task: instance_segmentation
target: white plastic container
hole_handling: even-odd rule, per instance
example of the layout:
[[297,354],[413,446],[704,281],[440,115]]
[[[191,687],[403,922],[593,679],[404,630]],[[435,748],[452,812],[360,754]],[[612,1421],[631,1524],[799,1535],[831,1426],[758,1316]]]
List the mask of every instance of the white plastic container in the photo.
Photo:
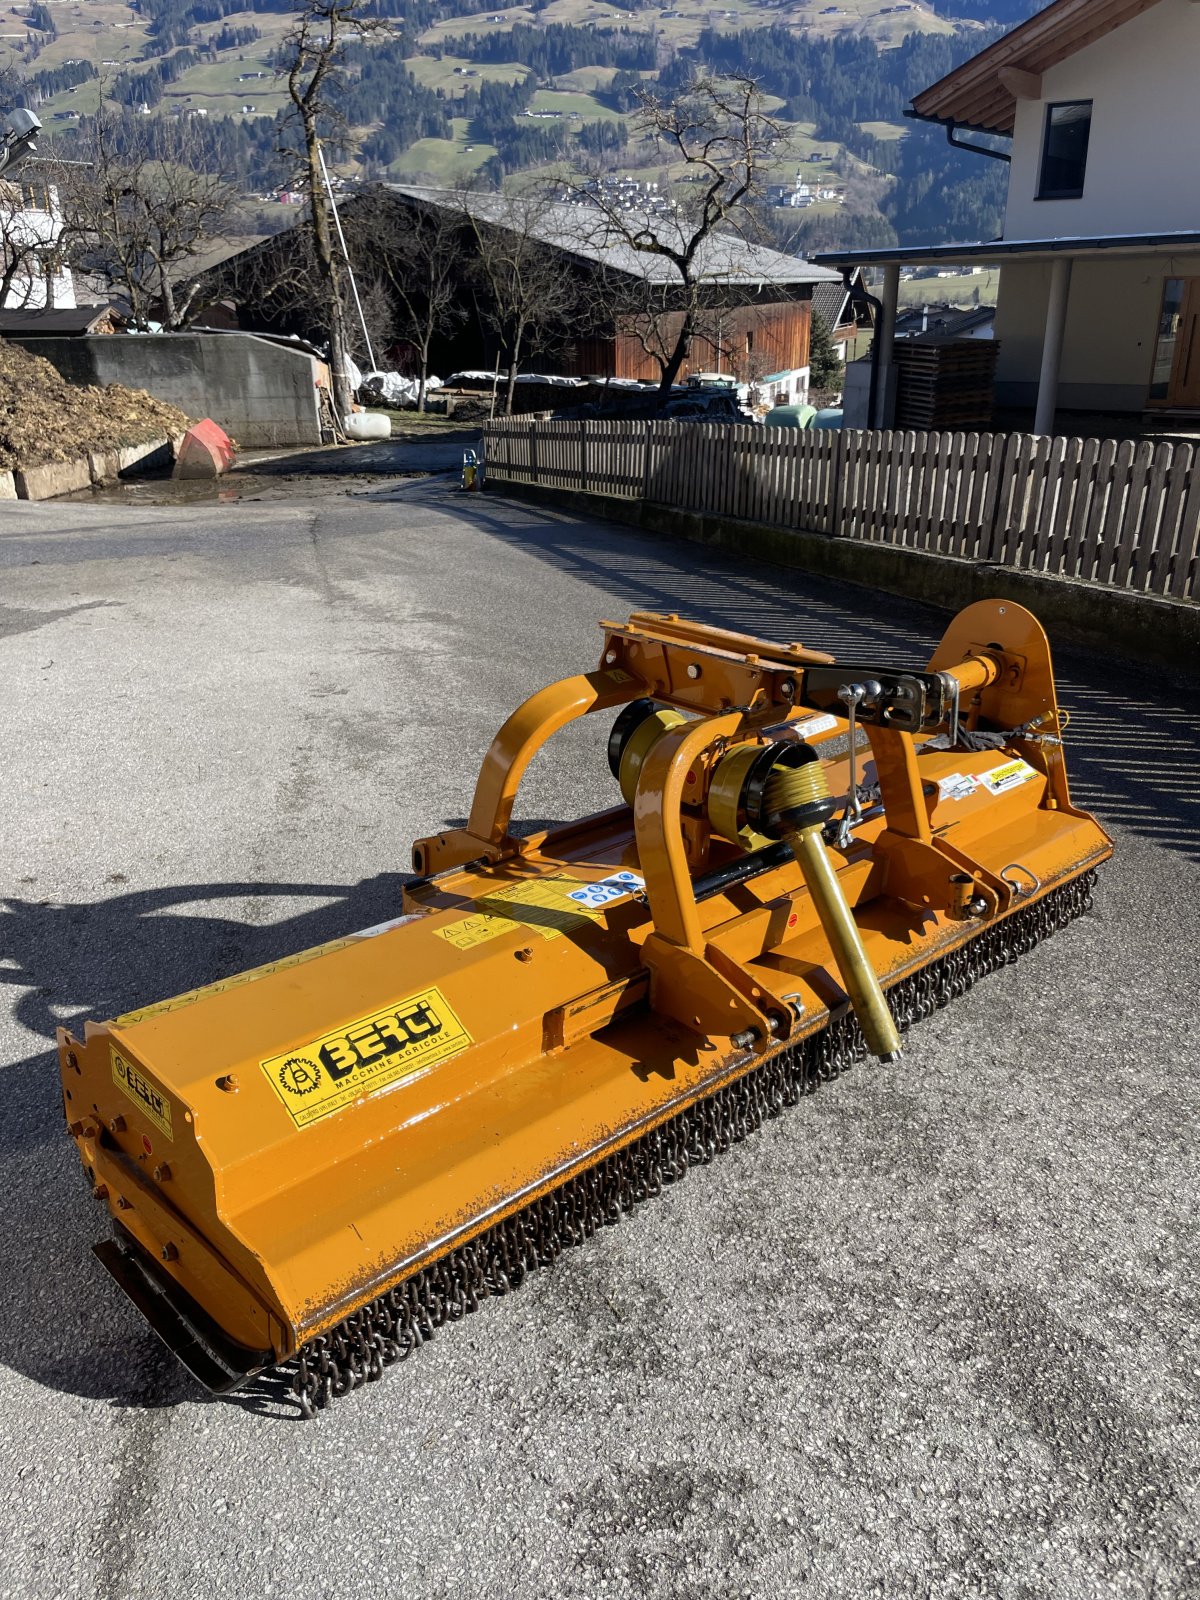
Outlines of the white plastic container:
[[371,441],[390,438],[391,432],[391,420],[383,414],[365,411],[352,413],[344,418],[344,427],[346,435],[349,439],[357,441]]

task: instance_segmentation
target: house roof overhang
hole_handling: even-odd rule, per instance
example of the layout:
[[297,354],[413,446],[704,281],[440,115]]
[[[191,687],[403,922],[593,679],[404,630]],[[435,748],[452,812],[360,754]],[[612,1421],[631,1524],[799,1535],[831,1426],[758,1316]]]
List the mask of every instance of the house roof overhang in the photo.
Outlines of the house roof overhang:
[[1159,3],[1159,0],[1056,0],[914,98],[908,116],[983,133],[1012,135],[1018,98],[1040,98],[1040,80],[1042,73]]
[[1001,264],[1012,259],[1035,261],[1060,258],[1161,257],[1200,253],[1200,230],[1151,234],[1009,240],[1002,239],[975,243],[906,246],[890,248],[821,253],[810,258],[819,265],[842,267],[880,265],[942,265]]

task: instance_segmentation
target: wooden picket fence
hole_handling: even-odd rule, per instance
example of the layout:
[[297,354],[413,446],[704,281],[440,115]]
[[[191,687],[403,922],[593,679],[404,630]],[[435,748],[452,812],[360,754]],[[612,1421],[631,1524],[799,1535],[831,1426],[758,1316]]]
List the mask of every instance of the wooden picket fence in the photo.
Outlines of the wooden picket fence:
[[536,485],[634,499],[679,509],[998,564],[1180,599],[1200,599],[1200,450],[1190,444],[1044,437],[1024,434],[804,431],[680,422],[536,421],[517,418],[488,423],[484,428],[487,477],[494,482]]

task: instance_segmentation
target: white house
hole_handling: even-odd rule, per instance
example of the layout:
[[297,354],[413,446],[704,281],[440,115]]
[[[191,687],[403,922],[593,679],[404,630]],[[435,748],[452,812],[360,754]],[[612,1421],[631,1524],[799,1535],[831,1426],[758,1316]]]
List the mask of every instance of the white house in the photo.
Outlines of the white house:
[[73,277],[58,248],[64,227],[56,188],[30,181],[8,182],[0,180],[0,310],[74,309],[76,305]]
[[902,264],[1000,265],[995,333],[1000,346],[996,395],[1001,404],[1035,404],[1037,432],[1052,432],[1056,406],[1111,412],[1200,412],[1200,4],[1197,0],[1056,0],[915,98],[910,115],[946,126],[950,142],[972,148],[971,132],[1007,137],[1008,193],[1003,233],[999,240],[813,257],[824,264],[873,263],[885,266],[881,344],[886,362]]

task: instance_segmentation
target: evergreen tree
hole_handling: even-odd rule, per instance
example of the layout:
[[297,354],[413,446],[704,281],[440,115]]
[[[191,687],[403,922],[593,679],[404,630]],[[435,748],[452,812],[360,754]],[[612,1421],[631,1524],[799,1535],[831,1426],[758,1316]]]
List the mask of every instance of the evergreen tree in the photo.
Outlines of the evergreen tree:
[[809,364],[811,389],[838,389],[843,380],[843,362],[828,326],[821,314],[813,310],[811,315]]

